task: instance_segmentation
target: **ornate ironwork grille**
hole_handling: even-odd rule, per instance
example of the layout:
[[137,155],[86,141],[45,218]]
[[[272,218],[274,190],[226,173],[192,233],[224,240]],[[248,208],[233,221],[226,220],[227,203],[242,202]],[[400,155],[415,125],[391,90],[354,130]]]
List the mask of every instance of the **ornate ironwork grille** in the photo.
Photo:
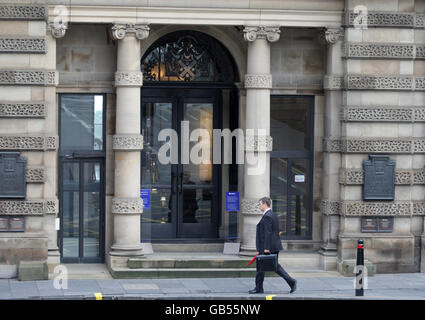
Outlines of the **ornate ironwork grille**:
[[144,81],[154,82],[159,81],[168,81],[173,82],[177,81],[192,82],[213,82],[232,83],[238,80],[234,78],[237,73],[233,60],[226,48],[213,38],[200,32],[192,31],[177,31],[169,34],[156,41],[147,51],[142,59],[142,70],[144,77]]

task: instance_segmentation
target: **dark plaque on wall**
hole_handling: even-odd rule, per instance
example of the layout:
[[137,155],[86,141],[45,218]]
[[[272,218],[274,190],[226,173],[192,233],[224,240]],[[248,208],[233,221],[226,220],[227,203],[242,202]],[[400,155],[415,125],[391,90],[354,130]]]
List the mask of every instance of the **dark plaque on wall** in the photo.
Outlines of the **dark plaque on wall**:
[[388,232],[393,232],[394,218],[392,217],[362,217],[361,222],[361,232],[379,232],[383,233]]
[[9,217],[3,216],[5,217],[0,217],[0,232],[25,232],[25,217],[7,216]]
[[389,159],[389,156],[383,155],[369,155],[369,160],[364,160],[363,163],[364,179],[363,190],[363,200],[394,200],[395,184],[395,161]]
[[0,152],[0,198],[13,198],[24,199],[26,195],[26,159],[20,157],[20,152]]
[[4,217],[0,217],[0,232],[7,232],[9,228],[8,224],[8,220],[10,219]]
[[363,218],[362,221],[362,232],[376,232],[377,230],[377,223],[376,218]]

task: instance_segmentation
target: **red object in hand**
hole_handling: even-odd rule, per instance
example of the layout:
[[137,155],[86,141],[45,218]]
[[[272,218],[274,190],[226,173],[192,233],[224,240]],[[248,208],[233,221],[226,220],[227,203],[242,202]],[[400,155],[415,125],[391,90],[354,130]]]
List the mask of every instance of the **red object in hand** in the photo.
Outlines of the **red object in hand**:
[[249,266],[256,260],[257,255],[248,263],[248,267]]

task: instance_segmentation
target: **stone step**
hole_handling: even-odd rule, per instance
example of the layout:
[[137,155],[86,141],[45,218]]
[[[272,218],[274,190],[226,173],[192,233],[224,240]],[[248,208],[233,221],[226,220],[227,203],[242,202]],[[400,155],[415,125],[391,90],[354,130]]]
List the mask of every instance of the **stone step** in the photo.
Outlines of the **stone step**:
[[[224,278],[247,277],[255,277],[256,270],[252,268],[141,268],[135,269],[117,268],[111,271],[112,278],[122,279],[145,278]],[[269,274],[273,276],[273,273]]]
[[178,259],[180,258],[172,259],[171,258],[165,259],[140,259],[129,259],[128,264],[129,269],[141,269],[139,268],[148,269],[156,268],[159,269],[163,268],[190,269],[192,268],[197,269],[205,269],[212,268],[212,269],[219,268],[217,269],[226,268],[255,268],[255,262],[248,267],[247,265],[251,259],[236,259],[232,260],[228,259]]

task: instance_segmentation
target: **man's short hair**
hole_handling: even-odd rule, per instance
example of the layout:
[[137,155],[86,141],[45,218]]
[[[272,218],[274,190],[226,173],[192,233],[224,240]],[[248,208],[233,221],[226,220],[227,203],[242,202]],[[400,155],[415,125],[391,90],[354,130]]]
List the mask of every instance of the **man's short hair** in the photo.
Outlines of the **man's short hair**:
[[263,197],[258,201],[260,201],[264,204],[265,204],[269,207],[271,207],[271,200],[270,198],[266,196],[267,197]]

